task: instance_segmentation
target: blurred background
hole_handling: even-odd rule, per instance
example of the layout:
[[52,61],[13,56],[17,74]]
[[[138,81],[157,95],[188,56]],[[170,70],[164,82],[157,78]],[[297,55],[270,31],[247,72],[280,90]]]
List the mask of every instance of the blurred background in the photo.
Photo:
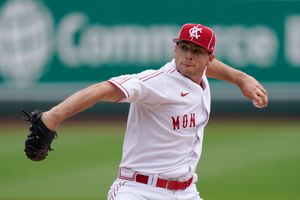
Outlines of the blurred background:
[[[269,93],[269,106],[261,110],[254,108],[248,100],[244,98],[237,87],[217,80],[210,80],[212,93],[212,107],[211,122],[207,128],[207,141],[199,170],[201,176],[198,187],[206,199],[300,199],[299,187],[300,147],[300,7],[300,1],[279,1],[265,0],[261,1],[217,0],[206,1],[192,0],[188,1],[172,0],[133,0],[129,1],[67,0],[60,1],[46,0],[0,0],[0,156],[0,200],[25,199],[104,199],[109,186],[116,176],[121,152],[122,139],[125,128],[128,104],[100,103],[68,121],[60,128],[61,135],[56,145],[57,150],[43,163],[34,163],[27,161],[22,152],[27,124],[21,120],[21,108],[31,110],[37,108],[46,110],[55,105],[74,92],[87,86],[123,74],[136,73],[146,69],[157,69],[172,58],[174,45],[172,39],[176,37],[182,24],[191,22],[204,24],[213,28],[217,36],[216,57],[222,61],[255,77],[265,86]],[[36,187],[40,187],[40,193],[36,194]]]

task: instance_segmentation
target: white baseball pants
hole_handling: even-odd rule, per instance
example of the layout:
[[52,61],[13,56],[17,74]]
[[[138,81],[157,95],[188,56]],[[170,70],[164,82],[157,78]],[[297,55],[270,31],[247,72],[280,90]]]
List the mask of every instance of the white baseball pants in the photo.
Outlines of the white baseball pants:
[[179,190],[175,191],[157,187],[141,183],[136,183],[138,182],[116,179],[109,190],[107,200],[204,200],[199,196],[199,192],[197,191],[196,184],[192,183],[187,189],[183,190]]

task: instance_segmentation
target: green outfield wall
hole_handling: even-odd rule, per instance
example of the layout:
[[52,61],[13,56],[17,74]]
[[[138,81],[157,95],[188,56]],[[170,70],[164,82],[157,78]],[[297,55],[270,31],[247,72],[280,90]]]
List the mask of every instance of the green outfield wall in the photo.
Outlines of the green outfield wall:
[[[0,5],[0,102],[38,102],[59,101],[75,91],[92,83],[98,82],[120,74],[135,73],[148,68],[158,68],[173,57],[173,47],[172,38],[176,37],[181,25],[188,22],[200,23],[214,27],[217,37],[216,57],[225,62],[254,76],[266,86],[270,94],[270,99],[274,102],[300,102],[300,1],[204,1],[194,0],[186,1],[148,0],[140,1],[136,0],[126,1],[118,0],[110,1],[88,0],[39,1],[29,0],[1,0]],[[213,100],[223,102],[244,101],[238,89],[226,83],[211,80]]]

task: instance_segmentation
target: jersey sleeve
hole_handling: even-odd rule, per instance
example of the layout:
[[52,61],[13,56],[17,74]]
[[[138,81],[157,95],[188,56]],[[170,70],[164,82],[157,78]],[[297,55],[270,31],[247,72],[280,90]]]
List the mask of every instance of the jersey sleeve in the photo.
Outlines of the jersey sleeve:
[[127,102],[129,103],[134,102],[138,102],[151,105],[152,104],[157,104],[163,102],[165,98],[165,88],[162,76],[163,71],[153,70],[148,70],[138,74],[124,75],[112,78],[108,81],[116,86],[125,94],[125,98],[119,102]]

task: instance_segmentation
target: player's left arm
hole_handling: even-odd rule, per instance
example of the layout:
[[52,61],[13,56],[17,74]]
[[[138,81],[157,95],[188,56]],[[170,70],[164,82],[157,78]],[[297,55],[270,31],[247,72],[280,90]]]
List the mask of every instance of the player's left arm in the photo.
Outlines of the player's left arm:
[[239,70],[235,69],[216,59],[215,59],[208,65],[206,73],[207,77],[213,78],[226,81],[234,84],[238,86],[245,97],[246,97],[255,102],[256,102],[257,106],[257,107],[262,108],[267,106],[268,104],[268,93],[262,84],[258,82],[255,78]]

